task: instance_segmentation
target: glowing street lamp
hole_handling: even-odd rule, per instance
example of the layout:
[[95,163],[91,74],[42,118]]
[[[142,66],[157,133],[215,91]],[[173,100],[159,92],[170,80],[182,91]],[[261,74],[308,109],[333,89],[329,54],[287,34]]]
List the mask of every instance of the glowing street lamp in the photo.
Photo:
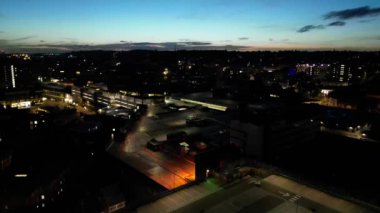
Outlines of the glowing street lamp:
[[169,71],[168,68],[165,68],[164,72],[163,70],[163,75],[165,76],[169,75]]
[[164,79],[166,80],[167,79],[170,72],[169,72],[168,68],[165,68],[164,72],[163,70]]

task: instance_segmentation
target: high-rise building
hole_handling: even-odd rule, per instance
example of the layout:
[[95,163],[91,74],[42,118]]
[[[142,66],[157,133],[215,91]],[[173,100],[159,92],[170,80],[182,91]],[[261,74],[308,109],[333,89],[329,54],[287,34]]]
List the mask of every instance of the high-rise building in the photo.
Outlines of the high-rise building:
[[353,74],[351,66],[343,64],[339,64],[341,65],[335,65],[332,71],[332,79],[333,79],[338,82],[349,82],[352,80],[353,76]]
[[16,88],[16,84],[17,68],[13,65],[6,65],[4,66],[3,66],[1,71],[0,74],[0,88],[5,89],[9,89]]
[[329,71],[331,69],[330,64],[297,64],[296,67],[297,72],[300,73],[306,73],[308,76],[319,79],[323,79],[326,78],[326,75]]

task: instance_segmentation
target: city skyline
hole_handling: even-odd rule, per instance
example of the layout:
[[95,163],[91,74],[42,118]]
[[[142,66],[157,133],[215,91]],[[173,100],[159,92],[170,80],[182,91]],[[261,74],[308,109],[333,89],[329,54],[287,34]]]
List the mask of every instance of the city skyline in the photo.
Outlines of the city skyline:
[[122,1],[118,0],[108,1],[99,0],[95,1],[83,0],[51,1],[5,0],[0,3],[0,51],[7,52],[59,52],[83,50],[125,50],[142,49],[165,50],[185,49],[190,50],[237,50],[241,51],[294,49],[301,50],[380,50],[380,24],[379,20],[380,12],[380,2],[372,0],[358,1],[353,0],[313,1],[302,1],[298,0],[284,1],[269,0],[263,1],[185,1]]

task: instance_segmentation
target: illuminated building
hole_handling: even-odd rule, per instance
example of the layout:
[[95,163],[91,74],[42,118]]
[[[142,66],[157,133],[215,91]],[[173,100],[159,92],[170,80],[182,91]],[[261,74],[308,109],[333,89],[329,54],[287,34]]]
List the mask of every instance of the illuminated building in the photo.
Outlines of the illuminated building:
[[39,101],[41,97],[41,95],[39,91],[22,90],[16,89],[18,90],[8,90],[3,92],[0,97],[0,107],[4,109],[11,108],[16,108],[21,109],[30,108],[32,104],[32,102]]
[[297,64],[296,67],[297,72],[300,73],[305,73],[309,76],[315,78],[324,78],[329,71],[331,69],[330,64]]
[[350,82],[355,79],[359,79],[359,81],[362,77],[362,67],[358,67],[345,64],[339,64],[341,65],[336,65],[332,70],[331,75],[332,79],[336,81],[337,82]]
[[1,71],[0,74],[0,87],[3,89],[12,89],[16,88],[16,84],[17,68],[13,65],[9,65],[7,66],[3,66]]
[[[92,105],[99,107],[111,106],[127,108],[134,108],[135,106],[140,104],[145,105],[150,105],[156,103],[162,103],[164,100],[164,96],[161,94],[151,93],[147,93],[141,94],[137,92],[133,92],[129,91],[121,90],[115,93],[109,92],[107,88],[98,86],[94,84],[84,88],[82,88],[82,96],[83,100]],[[79,94],[78,89],[74,93]]]
[[69,88],[59,84],[53,83],[44,83],[43,86],[43,94],[46,98],[58,101],[67,102],[71,98],[67,96],[70,94]]

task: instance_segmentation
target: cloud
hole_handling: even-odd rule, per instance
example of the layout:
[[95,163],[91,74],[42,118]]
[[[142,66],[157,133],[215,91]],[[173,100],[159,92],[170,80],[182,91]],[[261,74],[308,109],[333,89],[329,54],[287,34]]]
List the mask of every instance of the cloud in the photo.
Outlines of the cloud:
[[237,51],[246,46],[222,45],[214,45],[209,42],[198,41],[180,42],[163,42],[159,43],[149,42],[136,42],[120,43],[100,44],[96,45],[92,44],[64,43],[66,42],[48,43],[47,42],[36,44],[26,44],[10,43],[10,40],[0,40],[0,49],[9,52],[17,52],[40,53],[55,53],[77,51],[105,50],[119,51],[140,50],[158,50],[162,51],[185,50],[224,50]]
[[[351,9],[347,9],[338,11],[332,11],[324,15],[323,16],[325,20],[334,19],[338,20],[325,25],[307,25],[297,30],[298,33],[302,33],[317,29],[324,29],[327,27],[342,27],[346,25],[345,19],[346,20],[367,17],[380,16],[380,7],[376,8],[372,8],[368,6],[362,6],[364,7],[359,7]],[[358,22],[363,23],[364,23],[372,21],[373,19],[362,20]]]
[[44,40],[40,40],[41,44],[42,43],[46,42]]
[[[288,41],[286,42],[280,42],[284,40],[274,41],[273,45],[278,43],[282,45],[262,46],[227,45],[209,45],[197,46],[185,45],[175,42],[152,43],[154,42],[119,43],[101,44],[97,45],[64,43],[56,43],[22,44],[1,45],[4,41],[6,44],[8,40],[4,40],[0,39],[0,52],[13,53],[59,53],[79,51],[90,51],[94,50],[113,51],[147,50],[163,51],[186,50],[208,50],[247,51],[268,50],[273,51],[290,49],[307,50],[331,50],[334,48],[329,45],[306,45],[306,44]],[[379,47],[339,47],[343,50],[347,49],[358,50],[378,50]],[[173,46],[173,44],[177,44],[179,46]],[[380,39],[379,37],[372,39]]]
[[4,31],[0,31],[0,33],[6,33]]
[[21,42],[22,44],[22,41],[28,40],[32,38],[35,38],[35,36],[24,36],[26,37],[21,37],[13,39],[0,39],[0,48],[3,47],[7,47],[20,45]]
[[177,44],[181,44],[193,46],[198,46],[207,45],[205,46],[210,45],[213,43],[207,42],[181,42]]
[[231,42],[231,40],[221,40],[221,42]]
[[303,27],[296,31],[299,33],[303,33],[308,32],[312,30],[321,30],[326,28],[327,27],[331,27],[344,26],[347,24],[343,21],[334,21],[336,22],[332,22],[326,25],[307,25]]
[[273,44],[279,44],[294,45],[298,45],[299,43],[300,42],[295,42],[288,39],[289,38],[277,39],[270,38],[267,40]]
[[336,22],[332,22],[327,25],[328,26],[345,26],[346,24],[346,22],[342,21],[334,21]]
[[163,42],[159,43],[149,42],[132,42],[127,44],[130,46],[148,46],[146,47],[155,46],[172,47],[177,45],[178,46],[203,46],[203,45],[207,46],[213,44],[209,42],[189,41],[191,42]]
[[296,31],[299,33],[310,32],[308,31],[319,29],[325,29],[325,26],[321,25],[307,25],[303,27]]
[[242,37],[238,38],[238,40],[249,40],[249,38],[247,37]]
[[25,36],[27,37],[22,37],[11,40],[14,41],[21,41],[28,40],[32,38],[35,38],[35,36]]
[[347,9],[338,11],[332,11],[324,15],[324,19],[329,19],[346,20],[350,19],[368,17],[379,16],[380,14],[380,7],[376,8],[372,8],[368,6],[362,6],[364,7],[359,7],[351,9]]

